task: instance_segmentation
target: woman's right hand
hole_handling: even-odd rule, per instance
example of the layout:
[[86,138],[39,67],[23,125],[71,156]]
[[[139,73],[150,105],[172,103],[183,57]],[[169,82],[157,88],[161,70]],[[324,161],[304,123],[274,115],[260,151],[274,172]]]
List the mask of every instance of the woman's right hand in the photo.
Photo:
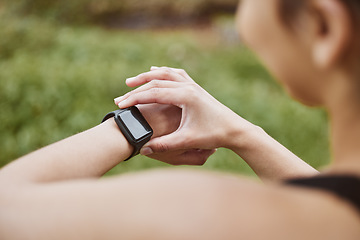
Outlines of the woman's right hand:
[[155,138],[148,142],[141,151],[141,154],[146,155],[186,149],[215,149],[221,147],[232,148],[239,144],[239,136],[244,130],[253,125],[236,114],[218,101],[192,80],[184,70],[164,67],[160,68],[152,67],[150,72],[144,73],[133,78],[127,79],[126,84],[131,87],[141,86],[117,99],[116,103],[121,109],[139,104],[149,104],[154,103],[174,105],[182,109],[181,121],[177,130],[167,135]]

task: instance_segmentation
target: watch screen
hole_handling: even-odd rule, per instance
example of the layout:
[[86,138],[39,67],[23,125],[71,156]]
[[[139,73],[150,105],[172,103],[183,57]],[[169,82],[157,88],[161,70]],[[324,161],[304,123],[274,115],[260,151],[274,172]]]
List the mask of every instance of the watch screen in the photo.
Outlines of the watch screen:
[[132,113],[131,111],[125,111],[120,114],[121,116],[122,121],[123,121],[135,139],[138,139],[149,133],[149,130],[146,129]]

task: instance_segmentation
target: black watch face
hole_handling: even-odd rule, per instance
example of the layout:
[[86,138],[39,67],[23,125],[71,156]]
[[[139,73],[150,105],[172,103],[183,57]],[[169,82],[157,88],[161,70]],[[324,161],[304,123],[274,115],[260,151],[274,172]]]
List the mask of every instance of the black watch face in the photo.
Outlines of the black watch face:
[[138,140],[152,133],[152,131],[150,127],[140,113],[141,112],[131,111],[124,111],[119,114],[121,119],[124,123],[135,140]]

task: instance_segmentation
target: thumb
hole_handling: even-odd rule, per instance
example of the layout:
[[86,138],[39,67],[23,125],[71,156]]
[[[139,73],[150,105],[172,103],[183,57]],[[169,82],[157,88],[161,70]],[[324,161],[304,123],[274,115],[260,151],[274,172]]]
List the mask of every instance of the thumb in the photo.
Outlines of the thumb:
[[183,139],[180,134],[176,133],[171,133],[171,134],[156,138],[152,139],[148,143],[144,145],[140,151],[141,156],[142,155],[149,155],[154,153],[158,153],[171,151],[178,150],[184,148],[182,139]]

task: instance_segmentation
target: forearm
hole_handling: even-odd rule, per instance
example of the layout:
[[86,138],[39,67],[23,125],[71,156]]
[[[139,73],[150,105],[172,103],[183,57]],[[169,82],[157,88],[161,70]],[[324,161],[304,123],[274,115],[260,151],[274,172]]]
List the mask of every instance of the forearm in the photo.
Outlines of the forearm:
[[315,169],[294,154],[270,136],[262,129],[254,125],[250,124],[246,129],[236,133],[235,141],[238,143],[232,147],[232,150],[238,154],[254,171],[261,179],[271,181],[299,177],[310,176],[318,173]]
[[79,178],[88,178],[99,177],[128,157],[129,157],[133,149],[122,134],[113,119],[109,120],[98,126],[53,144],[29,154],[15,161],[1,169],[0,174],[0,182],[5,183],[10,181],[45,182],[58,181]]

